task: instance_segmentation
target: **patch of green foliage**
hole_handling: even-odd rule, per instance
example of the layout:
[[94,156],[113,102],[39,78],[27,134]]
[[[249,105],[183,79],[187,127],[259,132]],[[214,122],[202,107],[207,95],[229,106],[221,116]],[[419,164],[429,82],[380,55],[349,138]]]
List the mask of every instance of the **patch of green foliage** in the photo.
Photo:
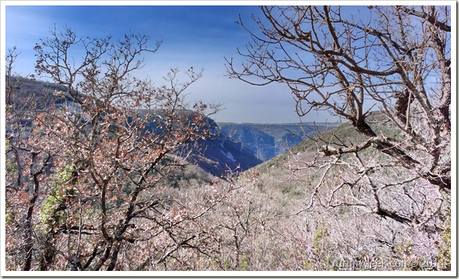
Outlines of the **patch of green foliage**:
[[73,163],[65,166],[63,170],[55,174],[53,182],[54,187],[47,198],[43,202],[39,211],[39,216],[41,224],[41,229],[45,232],[55,233],[61,223],[65,222],[66,215],[65,211],[67,198],[76,195],[77,191],[73,186],[74,180],[73,173],[75,167]]
[[[5,158],[5,166],[6,176],[12,177],[12,176],[16,175],[17,171],[17,167],[16,167],[15,163],[7,158]],[[10,210],[10,205],[8,201],[8,199],[6,199],[5,204],[6,213],[5,214],[5,224],[8,225],[12,223],[15,218],[15,215],[16,211],[14,211]],[[5,149],[7,153],[9,149],[10,148],[10,144],[8,139],[5,139]]]

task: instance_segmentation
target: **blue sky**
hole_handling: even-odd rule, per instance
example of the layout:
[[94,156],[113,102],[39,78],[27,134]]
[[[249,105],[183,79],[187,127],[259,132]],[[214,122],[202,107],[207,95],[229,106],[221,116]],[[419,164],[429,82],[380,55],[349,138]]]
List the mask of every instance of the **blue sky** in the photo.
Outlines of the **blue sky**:
[[[286,85],[276,84],[263,87],[255,87],[234,79],[229,79],[226,73],[224,57],[238,59],[237,47],[243,48],[250,38],[247,32],[240,26],[234,23],[240,14],[245,23],[251,24],[251,14],[261,14],[257,6],[11,6],[7,5],[5,11],[5,45],[6,49],[16,46],[20,54],[14,71],[23,75],[34,73],[34,46],[39,39],[49,36],[49,30],[55,26],[58,30],[65,25],[69,27],[82,37],[104,37],[110,34],[115,40],[130,32],[144,34],[150,37],[151,46],[154,47],[156,40],[164,40],[158,52],[144,56],[147,65],[136,74],[141,77],[148,77],[160,84],[163,76],[172,68],[187,69],[192,66],[196,69],[204,68],[203,77],[189,88],[189,100],[200,100],[210,103],[221,103],[225,109],[212,117],[217,121],[226,122],[243,122],[266,123],[300,122],[294,110],[296,104]],[[329,115],[312,113],[302,121],[333,121]]]

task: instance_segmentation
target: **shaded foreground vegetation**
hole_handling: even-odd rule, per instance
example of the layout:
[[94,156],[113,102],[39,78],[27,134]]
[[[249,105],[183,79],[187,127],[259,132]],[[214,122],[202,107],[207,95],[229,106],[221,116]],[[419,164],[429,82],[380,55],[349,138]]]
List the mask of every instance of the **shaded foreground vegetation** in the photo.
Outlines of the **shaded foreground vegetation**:
[[[328,170],[323,167],[330,159],[318,155],[317,150],[322,144],[332,142],[337,138],[343,141],[358,142],[362,140],[350,124],[345,124],[323,133],[302,142],[287,152],[243,173],[228,174],[224,179],[211,175],[198,166],[171,158],[166,160],[175,163],[157,178],[137,201],[136,207],[142,218],[133,218],[126,229],[113,270],[355,270],[373,270],[373,268],[340,266],[335,263],[353,260],[364,262],[383,260],[406,262],[420,260],[440,263],[428,266],[386,266],[378,270],[450,270],[450,222],[448,197],[427,184],[407,182],[399,193],[394,185],[380,195],[386,214],[379,214],[355,203],[357,199],[371,202],[373,195],[358,179],[348,191],[341,185],[343,181],[354,179],[355,171],[351,166],[353,160],[350,156],[340,165]],[[48,172],[32,172],[32,177],[49,177],[39,181],[44,188],[37,197],[36,213],[32,219],[34,235],[30,270],[92,270],[97,267],[91,259],[103,256],[105,251],[97,240],[103,233],[97,230],[101,219],[99,198],[100,192],[94,187],[84,203],[85,208],[75,207],[76,211],[70,211],[82,198],[75,173],[75,165],[67,164],[59,171],[54,167]],[[8,160],[8,202],[6,220],[7,231],[13,236],[24,229],[23,219],[28,209],[30,190],[20,191],[12,186],[15,178],[27,181],[27,176],[19,175],[17,166],[28,168]],[[7,264],[10,269],[22,269],[25,255],[21,237],[7,237]],[[116,184],[120,189],[106,201],[107,211],[121,212],[128,209],[129,203],[124,205],[120,198],[136,190],[128,183],[124,186]],[[382,124],[382,115],[374,112],[370,119],[376,131],[388,136],[397,136],[397,128]],[[382,176],[404,176],[403,172],[390,167],[379,171]],[[379,155],[369,149],[360,159],[371,163]],[[81,241],[78,259],[68,257],[77,241]],[[438,194],[432,205],[424,194],[427,190]],[[401,208],[410,208],[403,217],[389,214]],[[109,230],[116,232],[116,223],[107,220]],[[327,188],[316,189],[326,176]],[[321,164],[316,167],[309,164],[319,156]],[[104,264],[98,270],[108,269],[110,265]],[[15,149],[8,147],[9,156]]]

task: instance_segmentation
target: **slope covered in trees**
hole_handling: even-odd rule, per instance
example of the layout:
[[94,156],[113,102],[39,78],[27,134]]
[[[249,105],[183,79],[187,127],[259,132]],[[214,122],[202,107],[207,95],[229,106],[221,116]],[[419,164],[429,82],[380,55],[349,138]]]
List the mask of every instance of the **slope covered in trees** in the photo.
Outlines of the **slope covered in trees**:
[[[366,171],[376,172],[382,181],[408,178],[409,173],[401,169],[395,169],[388,163],[385,167],[374,168],[370,163],[380,160],[386,162],[373,147],[361,154],[358,162],[351,156],[343,155],[341,164],[334,164],[337,159],[317,150],[328,144],[328,150],[339,150],[341,145],[360,142],[363,138],[348,122],[336,128],[303,141],[289,151],[275,157],[240,175],[235,183],[242,198],[233,200],[240,206],[237,214],[242,220],[237,238],[241,240],[238,253],[245,256],[241,263],[249,270],[288,269],[299,270],[309,269],[318,270],[447,270],[451,268],[450,197],[427,182],[405,181],[401,187],[398,183],[373,191],[362,177]],[[368,124],[376,131],[389,137],[397,137],[401,134],[396,126],[388,124],[381,112],[373,112],[368,117]],[[361,162],[370,169],[357,168]]]

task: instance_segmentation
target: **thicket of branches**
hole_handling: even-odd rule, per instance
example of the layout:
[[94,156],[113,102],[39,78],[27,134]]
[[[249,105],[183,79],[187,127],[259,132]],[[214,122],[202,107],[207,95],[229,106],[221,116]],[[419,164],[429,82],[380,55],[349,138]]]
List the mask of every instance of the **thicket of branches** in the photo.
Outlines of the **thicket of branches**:
[[[335,234],[329,241],[342,241],[343,246],[334,248],[335,254],[328,252],[329,257],[359,257],[356,251],[363,248],[361,237],[368,237],[395,249],[404,228],[409,227],[425,233],[422,239],[411,239],[409,244],[417,247],[414,257],[436,254],[439,235],[448,231],[451,188],[451,6],[370,6],[366,7],[291,6],[287,7],[261,7],[263,18],[252,17],[259,28],[251,29],[240,19],[239,24],[249,32],[252,38],[246,48],[237,50],[244,61],[240,64],[233,59],[227,59],[227,70],[230,76],[251,84],[261,86],[271,83],[284,83],[295,97],[297,115],[303,116],[316,110],[325,110],[348,121],[360,136],[350,138],[337,134],[331,137],[315,137],[316,149],[307,156],[293,156],[288,166],[293,176],[308,177],[303,183],[308,194],[302,210],[310,218],[316,218],[321,212],[327,216],[324,220],[336,218],[337,222],[326,225],[334,228]],[[356,218],[368,221],[360,230],[347,228],[346,222]],[[375,221],[385,224],[386,228],[371,226]],[[379,256],[376,249],[362,254]],[[343,216],[338,213],[352,212]],[[335,230],[342,226],[341,233]]]
[[160,41],[153,50],[147,47],[148,37],[131,33],[116,42],[109,37],[101,39],[78,38],[71,29],[66,28],[61,32],[53,30],[50,37],[35,44],[37,75],[48,77],[56,84],[64,86],[65,90],[50,92],[47,98],[35,98],[43,92],[22,96],[16,93],[12,68],[17,55],[13,49],[7,55],[7,124],[6,231],[6,265],[8,269],[35,270],[104,270],[127,269],[124,265],[140,254],[144,262],[135,261],[127,265],[129,269],[143,269],[163,262],[180,249],[193,249],[198,253],[205,253],[199,244],[205,236],[197,235],[185,224],[198,218],[212,208],[212,203],[205,203],[192,212],[186,211],[186,206],[166,195],[168,187],[166,179],[169,172],[184,164],[198,139],[208,138],[212,135],[210,125],[206,117],[217,110],[218,106],[199,103],[189,106],[183,97],[187,88],[201,77],[201,73],[172,69],[164,79],[164,86],[153,86],[150,81],[136,78],[130,75],[144,64],[139,56],[146,52],[154,52],[160,47]]

